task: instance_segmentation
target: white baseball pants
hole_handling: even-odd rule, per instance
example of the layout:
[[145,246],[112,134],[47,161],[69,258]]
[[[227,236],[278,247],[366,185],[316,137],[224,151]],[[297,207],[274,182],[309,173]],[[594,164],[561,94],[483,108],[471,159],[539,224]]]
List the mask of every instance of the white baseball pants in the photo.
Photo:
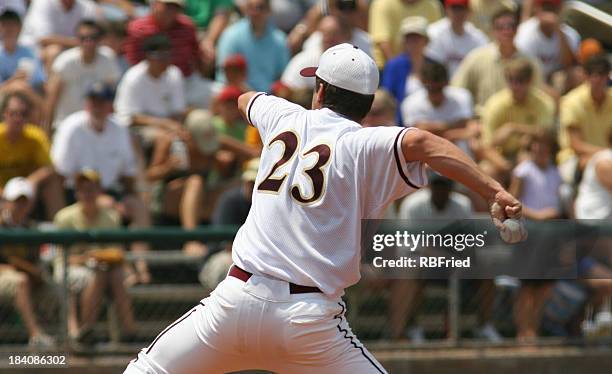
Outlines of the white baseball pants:
[[245,282],[229,276],[206,298],[159,334],[149,346],[141,351],[135,359],[130,362],[124,374],[210,374],[225,373],[243,370],[266,370],[281,374],[315,373],[320,374],[386,374],[385,370],[353,334],[345,318],[345,305],[340,298],[330,298],[321,293],[290,294],[288,282],[255,275]]

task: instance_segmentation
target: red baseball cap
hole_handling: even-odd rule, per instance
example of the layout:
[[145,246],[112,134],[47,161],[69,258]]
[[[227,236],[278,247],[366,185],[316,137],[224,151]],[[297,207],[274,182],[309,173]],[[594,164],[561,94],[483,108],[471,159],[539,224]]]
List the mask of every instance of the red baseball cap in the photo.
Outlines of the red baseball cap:
[[469,0],[444,0],[444,3],[446,7],[455,6],[462,6],[469,7]]
[[242,90],[234,86],[225,86],[221,91],[217,97],[217,100],[220,102],[232,101],[237,102],[239,96],[243,93]]
[[247,68],[247,63],[245,58],[240,54],[233,54],[235,55],[231,55],[226,58],[223,64],[223,68],[237,68],[242,70],[246,70]]
[[562,4],[562,0],[535,0],[535,4],[538,5],[548,4],[556,6],[560,6]]

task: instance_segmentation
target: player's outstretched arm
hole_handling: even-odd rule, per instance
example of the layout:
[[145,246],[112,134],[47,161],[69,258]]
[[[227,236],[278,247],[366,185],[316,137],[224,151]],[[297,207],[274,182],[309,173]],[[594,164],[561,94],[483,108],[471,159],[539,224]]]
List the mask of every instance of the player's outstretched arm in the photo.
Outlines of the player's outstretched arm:
[[437,172],[466,186],[486,199],[489,205],[492,218],[496,226],[503,232],[509,229],[503,225],[504,220],[511,218],[519,219],[523,210],[520,202],[503,188],[497,181],[483,173],[467,155],[452,143],[442,138],[422,130],[407,131],[402,140],[402,150],[406,161],[419,161],[424,162]]

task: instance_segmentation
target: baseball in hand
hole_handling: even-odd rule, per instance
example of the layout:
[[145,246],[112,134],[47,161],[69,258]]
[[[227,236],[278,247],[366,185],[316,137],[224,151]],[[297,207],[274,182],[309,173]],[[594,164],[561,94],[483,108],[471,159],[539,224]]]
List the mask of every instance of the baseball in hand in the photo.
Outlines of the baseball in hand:
[[523,241],[527,238],[527,231],[522,221],[515,219],[511,218],[503,221],[502,226],[500,230],[500,235],[503,241],[507,243],[512,244]]

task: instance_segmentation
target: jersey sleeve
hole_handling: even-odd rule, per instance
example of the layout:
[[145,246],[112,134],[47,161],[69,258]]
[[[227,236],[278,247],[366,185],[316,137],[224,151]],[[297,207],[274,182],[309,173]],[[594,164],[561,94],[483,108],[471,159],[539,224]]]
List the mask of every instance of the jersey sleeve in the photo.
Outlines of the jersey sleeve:
[[255,127],[259,131],[261,138],[264,143],[270,134],[274,133],[285,124],[283,121],[286,117],[297,112],[307,111],[302,107],[280,98],[267,94],[263,92],[259,92],[252,97],[249,102],[246,109],[246,116],[248,123]]
[[402,139],[408,131],[421,131],[415,128],[383,127],[375,127],[360,130],[356,132],[353,140],[349,146],[356,162],[355,171],[358,175],[360,185],[368,186],[368,190],[364,192],[365,204],[364,218],[377,218],[389,203],[425,185],[427,181],[425,164],[421,162],[406,162],[401,147]]

